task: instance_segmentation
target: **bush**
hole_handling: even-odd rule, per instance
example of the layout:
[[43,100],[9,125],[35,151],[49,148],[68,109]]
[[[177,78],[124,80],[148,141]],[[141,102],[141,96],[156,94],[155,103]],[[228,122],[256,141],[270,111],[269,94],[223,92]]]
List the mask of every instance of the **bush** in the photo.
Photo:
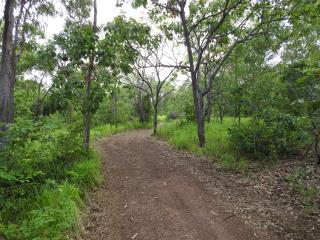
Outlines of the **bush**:
[[12,124],[4,136],[6,143],[1,149],[0,156],[0,236],[4,236],[8,239],[66,239],[65,230],[75,228],[79,221],[82,204],[81,197],[88,188],[98,184],[101,180],[99,159],[92,153],[83,153],[81,137],[74,125],[69,125],[58,115],[53,115],[36,122],[24,119],[17,119],[16,123]]
[[189,122],[195,122],[195,118],[194,105],[192,103],[188,102],[187,102],[185,106],[184,111],[185,119]]
[[180,118],[180,114],[176,112],[169,112],[167,116],[167,120],[174,120]]
[[304,146],[308,136],[299,119],[289,114],[280,113],[276,111],[265,111],[259,120],[253,119],[246,124],[234,126],[229,129],[229,139],[232,144],[239,152],[251,155],[252,157],[257,159],[266,158],[273,158],[285,155],[297,154],[300,149]]
[[101,183],[102,182],[102,178],[100,170],[101,168],[101,164],[99,159],[97,155],[97,153],[93,152],[89,153],[92,155],[89,159],[76,162],[68,173],[71,178],[71,180],[75,183],[79,185],[84,189],[88,189],[93,187]]
[[5,227],[0,228],[0,233],[2,232],[8,239],[27,240],[34,239],[32,240],[43,239],[68,239],[65,233],[70,229],[79,229],[81,210],[84,206],[84,205],[81,199],[79,190],[76,186],[65,183],[59,186],[52,181],[41,189],[38,196],[34,197],[24,213],[23,218],[18,224],[10,224]]

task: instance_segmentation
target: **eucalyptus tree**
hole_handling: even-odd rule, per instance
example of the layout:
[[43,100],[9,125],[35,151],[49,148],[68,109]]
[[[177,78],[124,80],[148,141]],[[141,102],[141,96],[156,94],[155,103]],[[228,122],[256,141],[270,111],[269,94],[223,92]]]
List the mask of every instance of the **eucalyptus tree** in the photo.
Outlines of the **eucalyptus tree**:
[[177,70],[174,68],[169,69],[163,66],[167,60],[168,62],[170,57],[169,58],[167,51],[167,46],[166,42],[163,42],[154,48],[150,48],[147,50],[141,50],[139,56],[135,62],[134,69],[132,73],[132,78],[128,77],[129,84],[136,88],[145,92],[151,99],[153,110],[153,134],[156,135],[158,126],[158,110],[160,102],[170,94],[174,89],[172,83],[176,76],[175,71]]
[[[191,80],[199,144],[202,147],[205,143],[204,120],[204,98],[211,90],[215,78],[228,58],[236,47],[258,35],[268,34],[268,31],[274,28],[278,28],[278,23],[287,19],[295,5],[292,7],[286,0],[280,1],[250,1],[236,0],[208,1],[198,0],[194,1],[180,0],[161,1],[155,0],[151,0],[151,10],[150,15],[153,20],[159,24],[164,33],[170,36],[176,36],[176,39],[184,44],[187,50],[187,63],[184,67],[188,70]],[[208,83],[204,89],[201,85],[202,74],[207,75]],[[134,3],[135,6],[147,5],[148,0],[136,0]]]
[[[78,22],[68,22],[63,32],[56,37],[57,51],[60,62],[64,62],[59,68],[59,73],[55,80],[58,87],[68,89],[69,95],[78,100],[83,118],[83,147],[86,152],[89,148],[90,136],[90,132],[92,116],[97,110],[102,99],[106,92],[106,88],[113,81],[117,80],[121,73],[128,74],[132,70],[131,65],[134,61],[137,55],[137,48],[147,42],[147,36],[149,32],[149,28],[139,23],[132,19],[127,20],[122,16],[118,16],[111,22],[105,25],[102,29],[97,26],[96,21],[96,1],[94,1],[93,9],[94,15],[93,22],[86,21]],[[103,33],[104,37],[100,37]]]
[[2,50],[0,74],[0,122],[5,124],[13,121],[14,109],[14,89],[16,78],[18,63],[24,51],[26,43],[29,41],[34,41],[36,36],[43,36],[43,32],[41,29],[41,16],[54,15],[56,12],[52,1],[44,0],[34,0],[30,1],[24,0],[7,0],[4,9],[4,26],[2,42]]
[[[12,68],[11,61],[13,53],[12,52],[13,39],[12,39],[14,24],[14,1],[6,0],[4,16],[4,26],[2,40],[1,66],[0,71],[0,123],[8,123],[12,122],[13,118],[13,93],[11,90],[12,88],[11,77],[13,69]],[[4,130],[4,126],[0,126],[1,128],[0,130]]]

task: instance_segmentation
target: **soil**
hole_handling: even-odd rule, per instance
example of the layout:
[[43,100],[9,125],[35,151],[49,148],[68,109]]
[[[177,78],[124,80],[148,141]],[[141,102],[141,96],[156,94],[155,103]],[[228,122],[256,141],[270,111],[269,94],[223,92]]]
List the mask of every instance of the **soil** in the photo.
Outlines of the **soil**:
[[139,130],[119,134],[97,141],[97,149],[101,152],[103,159],[103,173],[105,177],[105,182],[91,194],[88,206],[89,212],[81,238],[88,240],[123,240],[127,239],[144,240],[218,240],[289,239],[320,239],[320,226],[319,215],[304,216],[301,212],[300,205],[287,196],[293,189],[278,184],[284,180],[280,177],[275,176],[277,171],[266,170],[252,171],[250,175],[241,173],[227,172],[217,165],[205,159],[183,151],[179,151],[152,137],[150,130]]

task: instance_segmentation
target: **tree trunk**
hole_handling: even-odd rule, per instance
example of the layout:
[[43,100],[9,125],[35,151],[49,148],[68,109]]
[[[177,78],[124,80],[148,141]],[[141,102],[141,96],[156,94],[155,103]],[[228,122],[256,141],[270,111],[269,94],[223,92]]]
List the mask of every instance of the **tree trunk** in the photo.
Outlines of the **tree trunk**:
[[320,157],[319,146],[318,148],[319,144],[319,137],[317,136],[318,134],[314,137],[316,137],[314,145],[315,151],[317,158],[318,161],[317,162],[318,165],[320,165]]
[[137,108],[139,115],[140,122],[143,124],[145,121],[145,113],[144,106],[143,97],[140,89],[138,89],[138,99]]
[[220,91],[220,95],[218,103],[218,108],[220,121],[221,125],[223,123],[224,113],[224,104],[223,97],[224,99],[223,91]]
[[212,110],[212,93],[210,90],[207,95],[207,102],[205,114],[206,116],[207,121],[209,124],[211,120]]
[[[186,48],[187,48],[190,71],[192,83],[193,98],[194,102],[195,115],[197,126],[197,131],[199,142],[199,147],[203,147],[205,143],[204,118],[204,112],[203,97],[198,85],[199,82],[197,76],[197,71],[199,71],[199,68],[196,72],[194,61],[194,60],[190,38],[190,37],[187,25],[188,24],[186,18],[184,9],[186,4],[186,2],[180,2],[180,16],[183,29],[183,31],[185,43]],[[179,5],[179,0],[178,3]]]
[[201,93],[197,88],[198,87],[193,87],[193,95],[194,103],[195,115],[197,126],[197,130],[199,142],[199,146],[202,147],[204,146],[205,142],[205,132],[204,128],[205,124],[204,111],[203,97]]
[[313,125],[314,139],[314,149],[317,159],[317,164],[320,165],[320,159],[319,144],[319,140],[320,136],[319,134],[320,130],[317,129],[317,124],[313,122],[312,125]]
[[[85,96],[83,104],[83,147],[84,151],[89,152],[90,140],[91,117],[92,117],[90,105],[91,105],[90,101],[91,89],[91,83],[93,79],[94,69],[95,51],[93,51],[91,56],[90,57],[89,64],[87,72],[85,79]],[[93,5],[94,15],[94,19],[92,29],[93,27],[93,32],[96,33],[97,31],[97,5],[96,0],[94,0]]]
[[112,95],[112,107],[113,121],[114,119],[113,123],[114,123],[117,129],[118,126],[118,116],[117,101],[117,96],[116,92],[113,92]]
[[85,82],[85,96],[83,104],[83,148],[85,152],[89,151],[90,141],[90,135],[91,119],[90,104],[91,86],[91,82],[92,78],[93,68],[91,68],[91,65],[88,70],[88,71]]
[[223,105],[220,105],[219,108],[219,113],[220,123],[222,124],[223,123],[224,113]]
[[158,119],[158,104],[156,104],[158,103],[154,104],[154,110],[153,125],[153,134],[155,137],[157,133]]
[[4,123],[4,125],[0,126],[2,131],[6,129],[6,124],[13,122],[14,102],[13,90],[14,88],[13,82],[11,81],[13,72],[12,66],[13,62],[12,63],[13,45],[13,39],[12,39],[14,23],[14,7],[15,1],[11,0],[6,0],[4,15],[4,25],[2,43],[1,67],[0,70],[0,123]]

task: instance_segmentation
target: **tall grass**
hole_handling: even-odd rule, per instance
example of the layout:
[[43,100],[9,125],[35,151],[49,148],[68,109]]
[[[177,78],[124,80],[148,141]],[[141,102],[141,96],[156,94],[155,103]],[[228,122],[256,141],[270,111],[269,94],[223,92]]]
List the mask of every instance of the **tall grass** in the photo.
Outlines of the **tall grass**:
[[[166,140],[171,144],[175,146],[179,149],[183,149],[186,150],[218,160],[227,168],[233,169],[237,169],[237,170],[246,168],[247,162],[245,158],[239,157],[237,153],[233,147],[230,143],[228,139],[228,129],[235,124],[234,119],[229,117],[225,117],[222,124],[216,119],[208,125],[208,122],[205,126],[206,140],[206,145],[202,148],[198,146],[197,128],[195,123],[177,122],[176,121],[163,123],[158,132],[159,137]],[[244,119],[241,121],[248,121],[248,119]]]
[[123,124],[118,125],[117,127],[114,125],[108,124],[102,125],[95,127],[91,130],[91,140],[95,141],[96,140],[100,138],[110,136],[117,133],[129,130],[136,129],[152,128],[152,124],[151,122],[143,124],[135,120],[135,121],[130,122]]

